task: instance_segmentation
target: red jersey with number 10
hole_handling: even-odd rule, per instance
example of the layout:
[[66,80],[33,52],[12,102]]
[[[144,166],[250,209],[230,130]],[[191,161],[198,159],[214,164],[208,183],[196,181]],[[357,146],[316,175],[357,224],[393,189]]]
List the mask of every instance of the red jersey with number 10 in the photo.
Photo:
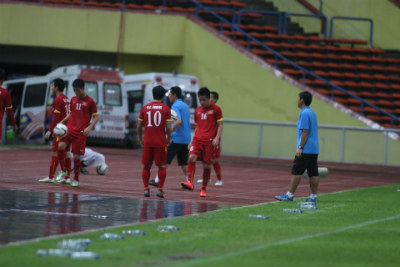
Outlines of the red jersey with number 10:
[[223,121],[222,111],[220,107],[214,104],[209,104],[211,105],[207,108],[200,106],[195,110],[194,118],[196,125],[197,123],[196,131],[194,136],[194,140],[201,142],[210,143],[215,137],[217,133],[218,125],[218,121]]
[[166,130],[166,124],[167,120],[171,120],[171,112],[170,108],[166,105],[162,103],[157,101],[153,101],[142,108],[138,119],[144,122],[144,136],[143,143],[145,147],[167,147]]
[[71,98],[70,107],[70,111],[71,115],[67,124],[68,130],[72,135],[82,135],[84,129],[88,127],[90,123],[92,116],[97,114],[97,109],[96,104],[92,98],[87,95],[82,99],[75,96]]

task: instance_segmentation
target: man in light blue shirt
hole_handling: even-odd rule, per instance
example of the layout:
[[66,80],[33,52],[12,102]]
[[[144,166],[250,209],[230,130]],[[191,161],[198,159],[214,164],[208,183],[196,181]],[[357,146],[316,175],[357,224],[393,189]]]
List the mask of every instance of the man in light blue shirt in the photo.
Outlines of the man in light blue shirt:
[[294,162],[292,169],[292,176],[290,188],[288,192],[279,196],[275,196],[275,199],[282,201],[293,201],[293,196],[301,180],[301,175],[307,170],[309,178],[310,188],[311,193],[306,201],[311,202],[317,202],[317,196],[319,180],[318,173],[318,163],[317,163],[319,151],[318,130],[317,117],[314,111],[309,107],[312,101],[312,95],[308,92],[304,91],[299,94],[298,106],[301,110],[297,124],[297,147]]
[[[188,154],[189,154],[188,147],[191,141],[190,111],[188,105],[182,101],[182,91],[180,87],[176,86],[171,88],[168,97],[171,104],[172,102],[172,110],[175,111],[177,116],[176,121],[173,121],[172,128],[171,143],[167,149],[167,164],[170,165],[176,154],[177,156],[178,164],[181,168],[186,178],[187,176]],[[149,184],[154,186],[158,186],[158,176],[156,178],[150,181]]]

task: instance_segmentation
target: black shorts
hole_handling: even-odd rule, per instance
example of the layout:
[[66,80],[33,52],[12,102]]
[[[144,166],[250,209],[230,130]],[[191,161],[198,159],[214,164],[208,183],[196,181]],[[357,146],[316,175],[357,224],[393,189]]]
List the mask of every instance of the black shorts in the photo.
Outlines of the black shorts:
[[295,157],[294,159],[293,166],[291,171],[293,175],[301,175],[307,170],[309,177],[315,176],[319,176],[318,169],[318,164],[317,162],[318,158],[318,154],[301,154],[303,155],[299,158],[300,157]]
[[178,163],[179,166],[183,166],[188,165],[188,157],[189,153],[188,148],[188,144],[180,144],[172,142],[168,147],[167,150],[167,164],[171,164],[172,161],[175,156],[176,155],[177,155]]

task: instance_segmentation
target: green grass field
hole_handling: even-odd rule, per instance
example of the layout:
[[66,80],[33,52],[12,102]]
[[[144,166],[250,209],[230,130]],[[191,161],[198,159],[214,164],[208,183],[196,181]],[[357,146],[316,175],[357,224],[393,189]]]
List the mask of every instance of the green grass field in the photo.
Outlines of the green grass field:
[[[302,214],[290,213],[283,213],[283,208],[298,208],[297,202],[305,200],[297,198],[295,202],[276,202],[247,207],[221,210],[204,214],[121,227],[71,236],[68,238],[91,238],[92,244],[88,245],[89,250],[100,254],[100,260],[77,260],[69,258],[36,256],[36,250],[54,248],[62,238],[45,239],[18,245],[0,247],[0,266],[58,266],[96,266],[100,267],[133,266],[303,266],[400,266],[400,191],[400,185],[355,190],[319,196],[318,210],[306,211]],[[100,235],[105,232],[121,234],[123,229],[139,229],[146,232],[146,236],[128,237],[123,240],[100,240]],[[181,227],[179,232],[157,232],[157,225],[172,224]],[[264,214],[271,219],[249,219],[248,214]]]

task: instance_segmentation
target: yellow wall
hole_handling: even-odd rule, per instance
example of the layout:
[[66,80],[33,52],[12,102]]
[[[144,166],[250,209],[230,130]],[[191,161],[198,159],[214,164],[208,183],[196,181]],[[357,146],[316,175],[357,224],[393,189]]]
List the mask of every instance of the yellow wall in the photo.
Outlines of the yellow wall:
[[[299,89],[280,79],[248,57],[183,16],[155,15],[125,12],[121,25],[121,12],[74,8],[60,8],[32,5],[1,4],[0,9],[0,44],[34,46],[110,52],[121,52],[119,67],[127,73],[133,73],[155,71],[178,72],[198,76],[201,85],[220,92],[221,98],[219,103],[223,109],[225,117],[239,119],[295,122],[299,112],[296,105]],[[319,115],[319,122],[325,124],[354,125],[358,126],[362,125],[359,121],[337,110],[325,103],[315,99],[312,106]],[[121,46],[118,47],[120,32],[122,31]]]
[[[385,0],[323,0],[323,12],[329,21],[332,16],[359,17],[372,19],[374,23],[374,34],[373,42],[376,47],[387,49],[400,49],[399,41],[400,37],[399,24],[400,26],[400,9],[389,1]],[[334,22],[333,37],[342,38],[356,38],[369,40],[369,23],[358,21],[346,21],[338,20]],[[282,11],[289,12],[305,13],[312,14],[295,0],[272,0],[277,7]],[[305,27],[306,31],[313,32],[318,32],[319,23],[315,23],[316,20],[293,17],[293,20],[299,22]],[[320,0],[308,0],[314,7],[319,8]]]

